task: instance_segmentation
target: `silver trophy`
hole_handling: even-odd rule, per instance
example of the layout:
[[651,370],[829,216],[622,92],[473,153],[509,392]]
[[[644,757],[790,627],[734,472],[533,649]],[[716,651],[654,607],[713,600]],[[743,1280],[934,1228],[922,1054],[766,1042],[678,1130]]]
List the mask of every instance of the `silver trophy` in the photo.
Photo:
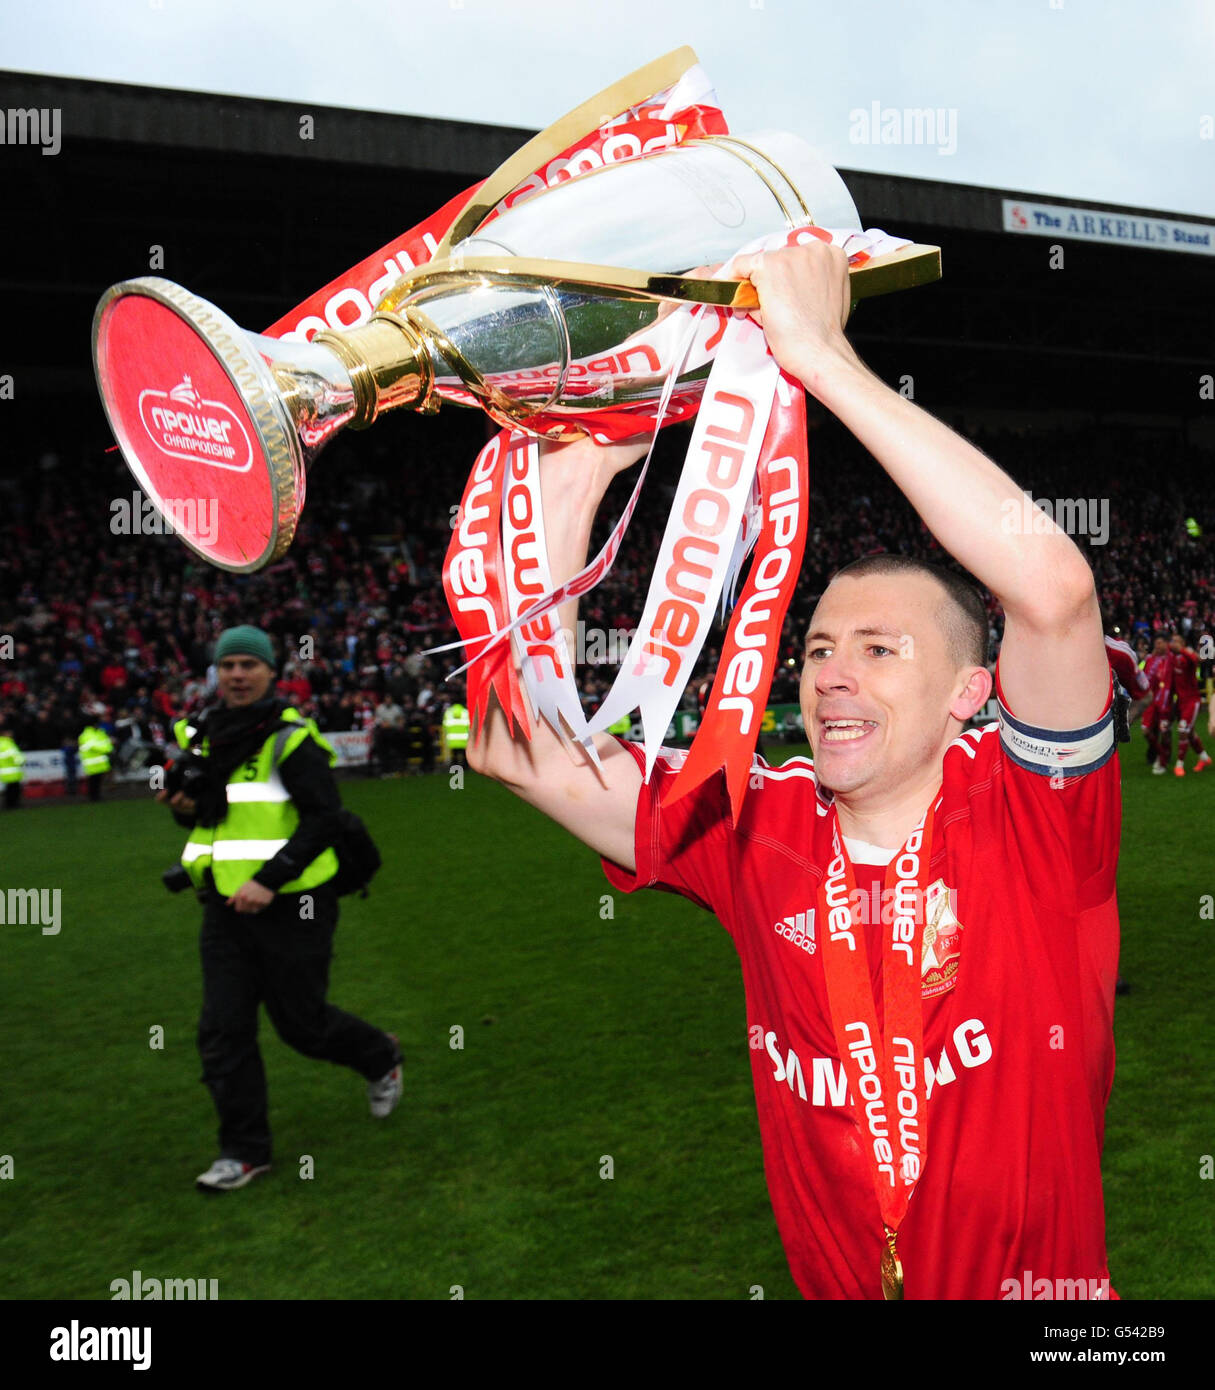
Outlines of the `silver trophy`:
[[[222,520],[217,538],[181,535],[189,546],[222,568],[247,573],[276,560],[290,544],[304,503],[306,473],[325,444],[342,428],[365,429],[386,409],[434,412],[442,401],[482,408],[497,422],[549,439],[577,438],[596,422],[620,437],[646,428],[677,361],[671,322],[681,306],[755,307],[750,283],[709,279],[706,273],[758,237],[806,225],[860,230],[856,208],[839,174],[798,137],[782,132],[707,137],[603,167],[535,193],[484,224],[496,205],[553,150],[568,148],[575,112],[537,137],[493,175],[457,217],[433,259],[394,284],[363,325],[317,332],[312,339],[267,337],[238,327],[218,308],[163,278],[143,277],[112,286],[97,305],[93,335],[97,381],[115,437],[145,493],[165,512],[173,490],[192,485],[217,491]],[[934,280],[940,273],[938,247],[913,246],[871,263],[852,275],[853,299]],[[685,48],[592,99],[599,109],[625,110],[661,71],[695,56]],[[679,370],[669,395],[677,416],[695,410],[709,366],[700,361]]]

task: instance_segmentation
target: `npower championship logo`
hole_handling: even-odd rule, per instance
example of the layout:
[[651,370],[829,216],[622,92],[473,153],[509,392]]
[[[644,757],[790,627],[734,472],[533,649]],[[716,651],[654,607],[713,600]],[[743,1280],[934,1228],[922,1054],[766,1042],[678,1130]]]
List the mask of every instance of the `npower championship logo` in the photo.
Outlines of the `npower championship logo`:
[[252,465],[253,451],[248,432],[236,413],[223,402],[202,399],[187,373],[171,391],[144,389],[139,396],[140,418],[150,439],[163,452],[177,459],[205,462],[217,467],[246,473]]

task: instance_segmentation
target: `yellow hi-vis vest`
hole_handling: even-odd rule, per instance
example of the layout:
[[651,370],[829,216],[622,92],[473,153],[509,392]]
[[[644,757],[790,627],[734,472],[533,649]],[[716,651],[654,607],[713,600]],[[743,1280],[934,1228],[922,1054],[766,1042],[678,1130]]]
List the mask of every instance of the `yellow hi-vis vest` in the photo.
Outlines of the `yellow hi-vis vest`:
[[470,721],[467,709],[461,703],[454,703],[445,711],[442,721],[442,732],[448,750],[463,749],[467,747],[469,737]]
[[[239,765],[230,775],[226,787],[227,811],[219,825],[211,827],[194,826],[180,859],[196,889],[205,886],[205,871],[210,867],[217,891],[227,896],[233,894],[286,845],[298,827],[299,816],[281,780],[278,767],[306,738],[312,737],[328,755],[331,768],[337,762],[337,754],[312,722],[290,707],[281,713],[282,721],[300,725],[282,740],[277,729],[266,739],[256,756]],[[281,885],[278,893],[302,893],[336,876],[339,864],[335,850],[330,846],[308,864],[299,876]],[[174,733],[179,746],[187,748],[196,731],[185,718],[174,724]],[[196,751],[207,757],[210,753],[207,738]]]
[[85,777],[108,772],[110,768],[109,754],[113,751],[113,745],[109,737],[102,729],[90,725],[83,730],[78,739],[78,751]]
[[0,736],[0,785],[19,783],[22,779],[22,769],[25,759],[16,742],[8,736]]

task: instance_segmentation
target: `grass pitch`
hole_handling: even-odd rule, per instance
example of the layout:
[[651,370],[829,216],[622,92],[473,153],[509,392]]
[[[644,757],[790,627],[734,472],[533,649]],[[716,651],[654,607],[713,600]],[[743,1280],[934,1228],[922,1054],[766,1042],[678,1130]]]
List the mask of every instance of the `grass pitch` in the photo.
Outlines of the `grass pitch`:
[[[443,777],[343,783],[344,802],[367,819],[387,855],[369,900],[344,899],[329,996],[337,1004],[399,1034],[406,1057],[406,1097],[387,1122],[370,1119],[360,1077],[296,1055],[262,1022],[275,1142],[274,1171],[240,1193],[207,1199],[192,1184],[215,1154],[215,1119],[193,1042],[202,988],[196,947],[200,912],[189,893],[170,898],[158,877],[176,859],[183,833],[151,801],[27,807],[0,819],[0,885],[62,889],[60,934],[12,923],[0,928],[5,967],[0,975],[0,1156],[11,1155],[11,1177],[0,1179],[0,1297],[108,1300],[115,1279],[216,1278],[220,1299],[376,1298],[706,1299],[796,1298],[767,1201],[750,1078],[740,971],[729,938],[709,915],[668,894],[611,895],[594,856],[500,788],[470,774],[459,792]],[[1212,922],[1200,918],[1201,896],[1215,891],[1211,833],[1215,770],[1183,780],[1149,777],[1139,739],[1124,749],[1123,968],[1134,989],[1117,1003],[1118,1062],[1104,1158],[1111,1274],[1123,1298],[1209,1298],[1209,1184],[1200,1173],[1214,1146],[1211,1070]]]

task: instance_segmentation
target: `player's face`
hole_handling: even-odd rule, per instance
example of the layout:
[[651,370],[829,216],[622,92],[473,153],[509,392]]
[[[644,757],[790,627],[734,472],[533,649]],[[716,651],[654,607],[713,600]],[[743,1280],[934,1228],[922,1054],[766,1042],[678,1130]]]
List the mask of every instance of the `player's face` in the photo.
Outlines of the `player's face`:
[[268,692],[273,678],[273,670],[266,662],[248,655],[235,655],[221,659],[218,665],[218,686],[220,695],[227,709],[239,708],[248,706],[264,698]]
[[1184,643],[1180,636],[1174,635],[1169,641],[1169,649],[1174,653],[1181,653],[1184,649]]
[[950,657],[940,617],[946,595],[930,576],[911,574],[839,578],[827,588],[811,620],[801,684],[802,711],[820,785],[840,794],[897,790],[909,778],[921,777],[958,729],[950,724],[950,707],[967,681]]
[[1168,650],[1168,645],[1163,637],[1157,637],[1154,642],[1153,651],[1154,655],[1164,655]]

